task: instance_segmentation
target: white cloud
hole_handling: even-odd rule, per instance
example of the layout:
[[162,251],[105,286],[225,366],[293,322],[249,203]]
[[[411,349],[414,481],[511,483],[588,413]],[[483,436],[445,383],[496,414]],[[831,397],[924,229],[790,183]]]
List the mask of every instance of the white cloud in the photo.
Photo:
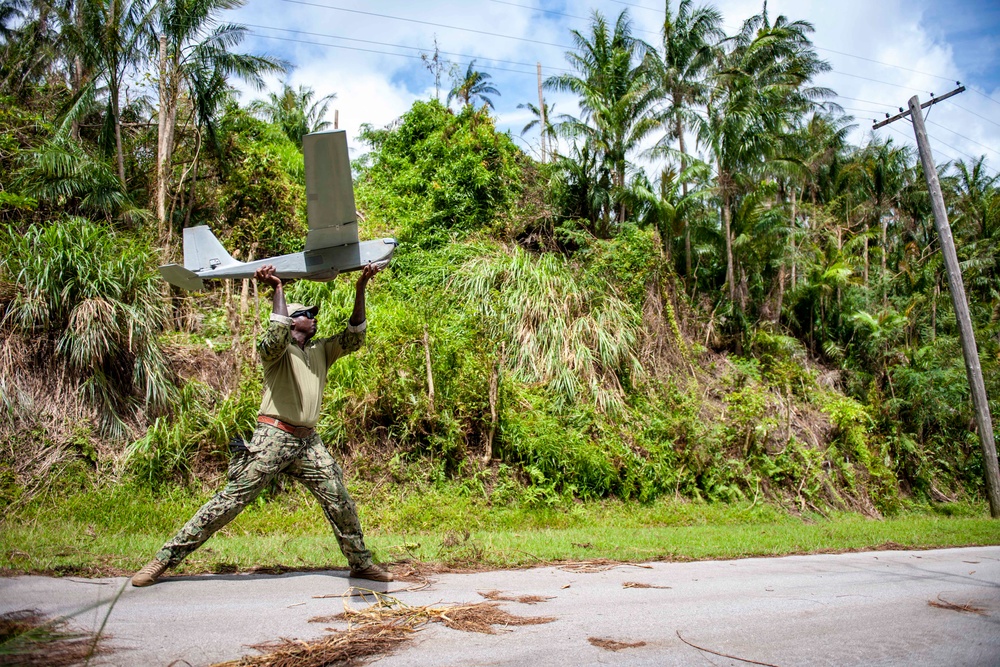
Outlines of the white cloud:
[[[597,8],[612,24],[626,3],[600,0],[588,4],[531,0],[491,0],[422,2],[339,0],[252,0],[248,6],[232,14],[232,19],[256,26],[247,48],[281,55],[296,65],[291,82],[311,86],[319,96],[335,90],[339,98],[329,106],[340,111],[340,125],[354,138],[361,123],[383,125],[407,110],[414,100],[433,96],[433,78],[419,59],[419,51],[387,45],[414,46],[430,53],[436,35],[440,46],[463,72],[471,58],[477,58],[477,69],[488,72],[501,95],[494,98],[499,126],[517,135],[531,116],[516,106],[524,102],[538,103],[535,63],[541,61],[546,76],[567,67],[564,55],[572,41],[570,28],[587,33],[590,21],[568,16],[587,17]],[[912,94],[942,93],[954,87],[952,77],[974,86],[956,64],[956,54],[973,44],[945,43],[943,33],[901,0],[844,0],[834,3],[817,0],[770,0],[767,7],[772,20],[782,13],[792,20],[804,19],[815,25],[814,44],[835,69],[816,83],[834,89],[842,98],[836,100],[859,120],[854,142],[863,142],[874,118],[905,104]],[[939,160],[986,154],[992,166],[1000,163],[1000,136],[1000,104],[971,91],[933,107],[929,128]],[[636,36],[658,45],[663,3],[653,0],[631,0],[629,9]],[[723,14],[727,31],[732,33],[763,5],[759,0],[726,0],[714,3]],[[576,101],[569,96],[546,91],[546,101],[555,102],[559,113],[578,113]],[[907,122],[886,131],[894,140],[912,143],[912,132]],[[340,48],[265,38],[261,35],[344,46]],[[366,42],[338,40],[289,30],[352,38]],[[972,8],[972,0],[961,0],[955,4]],[[524,137],[527,143],[538,144],[536,135]],[[442,81],[442,100],[451,82]],[[340,12],[319,5],[355,10]],[[1000,97],[997,90],[982,91]]]

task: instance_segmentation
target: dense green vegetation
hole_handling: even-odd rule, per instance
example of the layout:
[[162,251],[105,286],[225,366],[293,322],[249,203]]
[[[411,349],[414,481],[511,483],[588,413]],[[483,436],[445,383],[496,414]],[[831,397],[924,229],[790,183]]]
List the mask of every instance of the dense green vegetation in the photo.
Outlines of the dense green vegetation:
[[[362,237],[392,235],[402,241],[391,266],[370,288],[368,345],[333,366],[319,431],[380,509],[392,506],[376,489],[399,489],[482,516],[485,528],[511,504],[519,521],[592,502],[726,501],[741,507],[830,515],[846,511],[876,517],[944,504],[982,509],[983,472],[957,335],[920,164],[908,149],[872,135],[859,147],[846,141],[852,119],[824,103],[830,94],[811,82],[826,66],[810,44],[811,25],[763,12],[726,37],[717,11],[683,2],[667,9],[663,41],[653,46],[634,37],[626,11],[612,23],[597,14],[567,58],[573,71],[545,85],[579,95],[582,114],[536,123],[551,147],[544,162],[534,161],[495,127],[488,96],[500,94],[471,63],[451,93],[459,108],[421,100],[388,128],[365,127],[360,138],[370,151],[355,164]],[[322,127],[323,99],[289,87],[261,102],[240,103],[229,86],[233,76],[253,81],[282,64],[236,52],[244,29],[216,21],[233,2],[205,0],[37,2],[0,0],[0,388],[0,503],[13,509],[2,521],[54,513],[54,498],[124,488],[178,498],[179,509],[142,548],[155,546],[223,470],[229,438],[251,432],[262,387],[252,344],[269,309],[269,296],[250,283],[220,285],[194,296],[171,290],[155,273],[156,265],[179,259],[182,228],[208,223],[239,260],[298,250],[305,234],[302,134]],[[939,167],[963,268],[993,414],[1000,414],[1000,188],[982,160]],[[347,319],[354,290],[342,281],[290,285],[289,300],[321,303],[320,331],[333,331]],[[121,100],[122,76],[148,74],[146,95]],[[294,508],[299,498],[280,485],[268,492]],[[366,516],[366,523],[397,533],[403,526]],[[649,138],[659,140],[651,154],[638,154]],[[437,516],[425,528],[452,524]],[[641,167],[661,165],[654,179]]]

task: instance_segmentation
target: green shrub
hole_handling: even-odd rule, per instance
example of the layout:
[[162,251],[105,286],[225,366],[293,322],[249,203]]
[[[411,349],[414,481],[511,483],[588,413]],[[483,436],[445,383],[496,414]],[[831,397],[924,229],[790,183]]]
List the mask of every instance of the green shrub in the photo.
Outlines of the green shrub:
[[171,481],[188,480],[193,456],[197,452],[213,456],[222,462],[228,459],[227,444],[235,437],[249,438],[255,426],[261,394],[260,371],[245,371],[239,389],[224,397],[215,396],[209,388],[195,381],[188,382],[182,389],[171,415],[158,417],[152,422],[144,435],[129,446],[123,460],[124,467],[145,483],[155,486]]
[[379,129],[363,125],[361,136],[373,149],[360,166],[356,197],[360,208],[384,226],[396,229],[401,242],[431,247],[489,226],[510,211],[521,191],[519,152],[508,135],[496,132],[493,120],[485,110],[475,110],[468,106],[456,115],[437,101],[417,101],[393,128]]
[[233,107],[228,110],[223,124],[229,136],[223,163],[226,167],[218,198],[218,207],[224,222],[218,233],[230,249],[241,249],[240,259],[247,259],[248,253],[258,258],[295,252],[302,249],[306,233],[306,210],[303,156],[295,144],[277,127],[255,118],[244,110]]

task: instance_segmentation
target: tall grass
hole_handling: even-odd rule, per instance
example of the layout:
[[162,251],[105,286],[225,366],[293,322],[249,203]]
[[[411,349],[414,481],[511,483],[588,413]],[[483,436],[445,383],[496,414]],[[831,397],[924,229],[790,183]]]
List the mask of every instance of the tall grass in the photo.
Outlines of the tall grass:
[[16,286],[0,323],[5,335],[23,338],[25,355],[34,355],[34,372],[41,372],[39,365],[57,373],[57,377],[77,385],[85,401],[97,412],[103,433],[119,440],[126,436],[126,421],[140,410],[154,414],[166,408],[175,392],[170,371],[157,340],[165,316],[158,277],[151,270],[155,263],[154,253],[143,241],[116,233],[107,226],[81,218],[72,217],[46,225],[31,225],[23,235],[9,228],[0,239],[6,255],[0,266],[3,278]]
[[580,401],[590,402],[603,411],[616,412],[624,406],[624,386],[628,378],[643,373],[636,355],[639,317],[628,304],[616,296],[610,283],[590,285],[577,278],[569,262],[556,254],[532,255],[515,247],[508,255],[476,258],[466,263],[453,279],[453,289],[479,311],[493,340],[499,344],[504,365],[509,369],[513,380],[528,384],[543,384],[553,393],[557,407],[565,409]]

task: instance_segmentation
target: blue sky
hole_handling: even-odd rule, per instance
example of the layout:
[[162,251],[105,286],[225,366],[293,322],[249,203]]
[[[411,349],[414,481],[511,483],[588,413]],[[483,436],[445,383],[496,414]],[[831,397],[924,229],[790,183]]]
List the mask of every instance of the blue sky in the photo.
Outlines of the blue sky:
[[[341,128],[347,130],[355,155],[367,149],[354,140],[362,123],[384,126],[406,111],[415,100],[434,97],[434,79],[418,56],[432,52],[435,37],[446,58],[463,73],[473,57],[479,70],[490,73],[501,95],[494,98],[499,127],[510,130],[524,149],[538,151],[537,133],[519,134],[530,115],[517,104],[538,101],[535,63],[542,63],[544,78],[567,68],[565,53],[572,44],[571,28],[586,33],[592,13],[599,10],[612,23],[623,9],[629,11],[635,35],[656,45],[663,18],[663,3],[656,0],[437,0],[250,0],[244,8],[231,13],[229,19],[247,24],[253,33],[244,45],[248,51],[281,56],[296,66],[287,79],[294,85],[309,85],[320,95],[336,93],[329,115],[338,109]],[[908,0],[841,0],[837,2],[804,0],[770,0],[768,13],[812,22],[817,50],[834,68],[817,82],[839,93],[835,100],[856,118],[855,143],[868,141],[872,119],[897,110],[915,93],[924,100],[951,90],[958,79],[970,89],[965,93],[935,106],[928,126],[937,162],[984,156],[994,172],[1000,162],[1000,4],[967,0]],[[722,12],[727,33],[736,32],[743,20],[761,10],[761,0],[721,0],[713,4]],[[898,142],[913,143],[911,125],[899,122],[878,132]],[[546,100],[559,112],[577,114],[575,98],[546,91]],[[445,76],[441,98],[445,97],[452,82]],[[281,81],[274,79],[268,83],[275,90]]]
[[959,70],[967,73],[969,81],[986,89],[1000,89],[1000,3],[983,0],[979,2],[950,0],[939,2],[925,2],[923,24],[934,38],[955,45],[954,55],[955,63]]

